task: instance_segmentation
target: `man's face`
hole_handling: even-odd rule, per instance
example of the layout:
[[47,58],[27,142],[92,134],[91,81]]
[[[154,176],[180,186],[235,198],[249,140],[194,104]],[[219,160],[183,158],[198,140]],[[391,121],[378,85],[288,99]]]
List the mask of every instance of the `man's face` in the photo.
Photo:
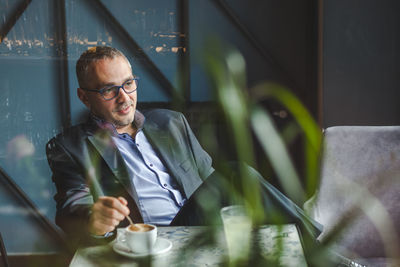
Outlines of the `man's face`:
[[[126,94],[121,87],[118,96],[111,100],[105,100],[100,93],[84,91],[82,89],[78,89],[78,95],[82,102],[90,109],[93,114],[106,121],[113,123],[119,132],[122,132],[129,127],[133,121],[136,108],[137,96],[136,90],[134,93]],[[88,89],[101,89],[110,86],[119,86],[129,79],[133,78],[131,67],[125,58],[121,57],[117,57],[113,59],[104,59],[93,62],[89,69]]]

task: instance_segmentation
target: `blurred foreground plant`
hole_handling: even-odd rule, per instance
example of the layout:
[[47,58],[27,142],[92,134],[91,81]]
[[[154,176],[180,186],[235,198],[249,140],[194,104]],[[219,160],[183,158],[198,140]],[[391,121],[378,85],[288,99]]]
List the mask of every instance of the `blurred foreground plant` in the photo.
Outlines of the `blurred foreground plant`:
[[[233,49],[224,47],[216,40],[212,40],[207,46],[205,61],[206,70],[214,84],[216,101],[222,116],[222,120],[226,125],[228,134],[226,138],[231,140],[229,145],[237,162],[243,162],[257,169],[257,160],[254,149],[254,145],[259,145],[268,160],[282,187],[284,193],[296,203],[302,203],[314,193],[318,185],[319,163],[322,136],[321,130],[303,104],[286,88],[278,84],[265,82],[258,85],[253,88],[247,89],[246,82],[245,61],[239,52]],[[227,184],[233,196],[239,197],[239,203],[245,205],[252,218],[254,225],[261,225],[265,218],[258,182],[254,179],[249,179],[250,174],[245,164],[239,164],[237,186]],[[283,133],[287,136],[293,136],[301,132],[304,142],[304,165],[305,173],[303,179],[298,173],[288,151],[287,145],[283,137]],[[277,127],[272,117],[261,102],[267,100],[272,100],[278,102],[291,113],[293,120],[281,132]],[[213,151],[209,151],[213,156],[217,169],[229,169],[227,162],[231,160],[220,149],[218,142],[213,137],[218,130],[209,127],[203,130],[202,141],[211,145]],[[276,214],[267,214],[276,218],[273,221],[279,222],[282,216],[277,210]]]
[[[286,88],[278,84],[265,82],[258,85],[253,88],[247,89],[246,85],[245,62],[240,53],[233,49],[223,49],[215,39],[209,46],[206,55],[206,68],[215,86],[216,99],[233,140],[231,144],[234,148],[238,161],[246,163],[257,168],[256,156],[253,149],[254,145],[254,134],[256,138],[256,144],[261,146],[280,182],[283,188],[284,193],[296,203],[302,203],[314,193],[318,185],[319,165],[319,159],[321,147],[321,130],[303,104]],[[284,132],[288,135],[294,135],[299,132],[296,127],[301,131],[304,141],[304,161],[305,173],[304,178],[305,190],[302,185],[302,179],[298,174],[289,153],[282,134]],[[268,111],[260,102],[267,99],[271,99],[278,102],[291,113],[293,120],[287,127],[280,132]],[[249,184],[246,189],[245,198],[256,209],[259,196],[255,195],[256,190]],[[218,156],[218,161],[227,160],[217,147],[212,153]],[[212,136],[209,131],[206,138]]]
[[[227,155],[220,148],[217,138],[213,138],[218,131],[210,126],[204,130],[202,142],[212,144],[207,150],[213,155],[214,163],[218,169],[229,168],[227,163],[232,157],[240,162],[244,162],[256,169],[261,167],[253,147],[260,146],[267,161],[260,164],[269,164],[285,194],[296,203],[300,205],[312,197],[307,203],[311,203],[318,193],[320,170],[320,159],[322,147],[322,131],[305,107],[290,90],[279,84],[268,82],[263,82],[252,88],[247,88],[246,83],[245,62],[240,53],[213,39],[207,46],[205,58],[206,69],[214,85],[216,102],[227,130],[224,138],[229,139],[228,146],[233,154]],[[346,230],[351,227],[363,212],[375,226],[381,238],[387,255],[394,259],[398,257],[399,246],[388,246],[388,244],[399,244],[393,234],[396,230],[384,206],[368,189],[365,184],[352,184],[348,183],[342,185],[343,189],[350,190],[354,200],[353,204],[346,215],[339,214],[337,224],[331,229],[325,233],[321,243],[313,243],[313,240],[303,240],[306,251],[307,263],[311,266],[331,266],[346,259],[331,250]],[[249,179],[251,175],[245,165],[241,164],[237,174],[238,181],[236,186],[227,184],[233,195],[239,198],[239,203],[245,205],[251,216],[256,230],[266,217],[262,206],[259,185],[254,179]],[[291,158],[286,137],[292,139],[298,135],[302,138],[303,144],[304,173],[299,174]],[[292,120],[280,129],[263,103],[267,100],[279,104],[289,111]],[[284,247],[278,245],[282,250],[276,259],[265,259],[252,255],[255,259],[250,258],[243,266],[249,265],[256,266],[283,266],[279,259],[284,253]],[[279,224],[282,215],[278,212],[266,216],[274,217],[273,221]],[[383,187],[382,183],[374,187]]]

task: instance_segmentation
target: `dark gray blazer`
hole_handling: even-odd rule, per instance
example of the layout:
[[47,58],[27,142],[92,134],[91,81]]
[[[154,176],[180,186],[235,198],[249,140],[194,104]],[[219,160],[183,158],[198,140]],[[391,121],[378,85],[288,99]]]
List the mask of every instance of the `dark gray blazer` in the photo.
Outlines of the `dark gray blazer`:
[[[86,233],[87,222],[93,202],[94,191],[91,181],[95,178],[106,196],[124,196],[128,201],[132,220],[142,223],[143,219],[138,206],[138,196],[128,177],[127,168],[121,155],[111,137],[111,133],[107,130],[100,128],[91,118],[87,123],[78,125],[70,128],[49,141],[46,147],[48,161],[53,174],[53,180],[57,189],[57,193],[54,197],[57,203],[56,223],[68,234],[81,235]],[[180,186],[182,192],[188,199],[208,176],[214,172],[210,156],[203,150],[189,126],[184,116],[180,113],[163,109],[156,109],[141,113],[137,111],[135,115],[135,121],[136,125],[140,124],[144,118],[143,131],[174,179]]]

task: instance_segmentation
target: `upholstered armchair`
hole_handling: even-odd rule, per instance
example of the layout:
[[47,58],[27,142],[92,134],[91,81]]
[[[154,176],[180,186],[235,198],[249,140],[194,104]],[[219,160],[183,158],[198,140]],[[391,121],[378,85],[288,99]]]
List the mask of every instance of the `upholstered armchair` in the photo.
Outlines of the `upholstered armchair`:
[[306,203],[305,208],[314,219],[324,225],[324,229],[319,238],[321,242],[327,242],[331,240],[333,230],[338,233],[334,235],[334,250],[351,258],[357,258],[359,263],[364,263],[368,266],[399,266],[400,248],[400,126],[339,126],[328,128],[324,131],[324,147],[322,157],[321,179],[318,191],[314,198]]

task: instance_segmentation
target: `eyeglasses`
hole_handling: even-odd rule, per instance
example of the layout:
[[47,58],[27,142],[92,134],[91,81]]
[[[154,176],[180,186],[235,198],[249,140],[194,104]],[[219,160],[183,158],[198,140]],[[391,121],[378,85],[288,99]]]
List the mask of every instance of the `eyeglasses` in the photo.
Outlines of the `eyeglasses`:
[[139,77],[135,77],[137,78],[130,79],[126,81],[120,86],[112,86],[103,88],[98,90],[96,89],[89,89],[81,88],[82,90],[87,91],[100,93],[105,100],[111,100],[117,97],[119,94],[120,89],[123,89],[126,94],[130,94],[136,91],[137,90]]

